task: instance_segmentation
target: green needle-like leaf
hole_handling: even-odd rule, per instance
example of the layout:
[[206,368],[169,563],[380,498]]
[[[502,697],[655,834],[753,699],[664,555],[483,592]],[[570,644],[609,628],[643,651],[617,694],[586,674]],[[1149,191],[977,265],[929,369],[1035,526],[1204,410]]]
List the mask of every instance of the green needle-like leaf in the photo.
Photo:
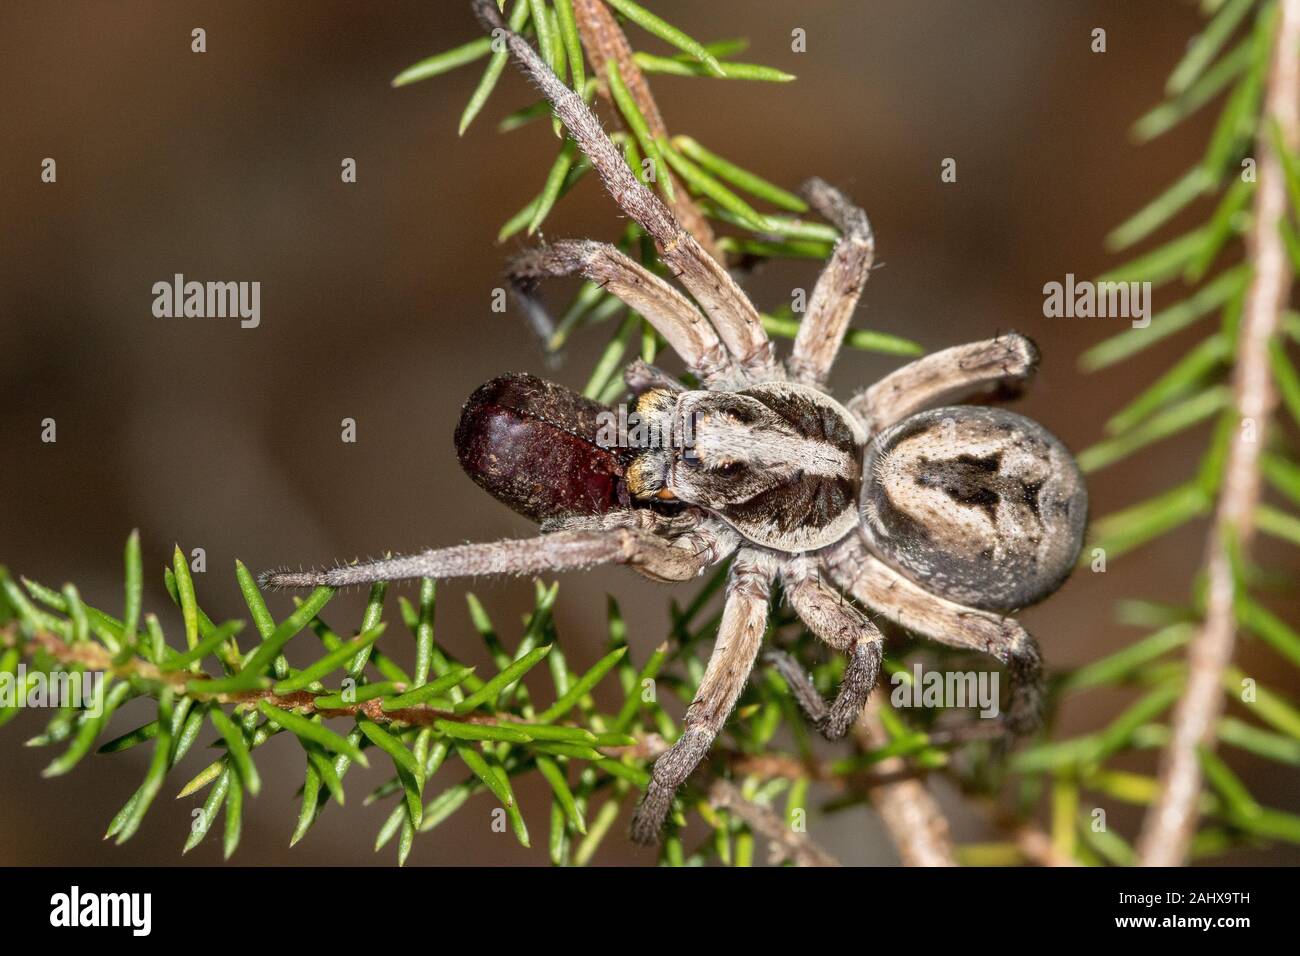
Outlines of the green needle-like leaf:
[[313,742],[334,753],[345,754],[364,767],[368,766],[368,760],[360,748],[332,730],[303,716],[278,708],[265,701],[259,701],[258,708],[269,720],[303,740]]
[[124,557],[125,569],[125,598],[123,620],[123,650],[128,653],[135,646],[137,629],[141,612],[143,581],[139,530],[133,530],[127,540]]
[[416,684],[424,684],[428,678],[434,654],[434,620],[436,596],[436,582],[432,579],[426,578],[421,580],[419,600],[419,616],[416,631],[416,658],[413,679]]
[[1290,498],[1294,504],[1300,505],[1300,466],[1276,455],[1265,455],[1262,462],[1262,469],[1270,484],[1282,493]]
[[425,805],[420,826],[421,832],[427,832],[446,820],[459,809],[478,788],[472,781],[453,786],[444,791]]
[[394,764],[417,779],[422,779],[422,768],[412,753],[399,738],[367,718],[359,718],[358,725],[362,732],[373,744],[386,752],[393,759]]
[[[509,55],[508,48],[502,43],[499,50],[493,50],[489,62],[479,83],[462,113],[457,133],[462,136],[486,103],[505,68]],[[509,20],[509,27],[517,33],[522,29],[529,16],[529,0],[517,0]]]
[[487,703],[495,702],[498,695],[517,682],[525,674],[544,659],[551,649],[550,644],[531,651],[512,663],[498,674],[489,680],[478,690],[454,706],[455,713],[465,713]]
[[[634,61],[645,72],[691,77],[716,76],[706,66],[691,62],[683,62],[679,59],[659,56],[639,51],[634,54]],[[720,61],[719,64],[723,71],[722,78],[740,80],[783,83],[795,80],[796,76],[778,69],[758,64]]]
[[548,757],[541,756],[536,759],[538,769],[551,787],[557,801],[570,825],[580,834],[586,834],[586,824],[581,811],[577,806],[562,769],[556,762]]
[[1193,114],[1219,94],[1245,70],[1252,59],[1253,45],[1250,39],[1244,39],[1207,70],[1178,97],[1161,103],[1137,120],[1132,127],[1132,136],[1139,142],[1146,142],[1168,131]]
[[1256,513],[1256,523],[1259,530],[1294,545],[1300,547],[1300,518],[1283,512],[1269,506],[1260,506]]
[[537,723],[551,723],[572,709],[622,658],[627,651],[626,646],[618,648],[605,656],[586,673],[574,683],[572,687],[550,707],[537,716]]
[[1171,74],[1166,85],[1166,91],[1171,95],[1177,95],[1186,91],[1202,75],[1206,68],[1214,59],[1243,18],[1254,4],[1256,0],[1227,0],[1206,27],[1191,43],[1186,52]]
[[476,750],[469,746],[457,746],[457,752],[461,759],[487,788],[507,807],[514,806],[514,796],[507,779],[498,776],[485,758]]
[[533,740],[542,741],[575,743],[585,745],[597,743],[597,735],[583,728],[546,725],[542,724],[502,721],[496,726],[521,731]]
[[185,626],[186,645],[192,650],[198,643],[198,612],[194,586],[186,558],[177,544],[173,554],[173,572]]
[[130,839],[138,829],[148,809],[158,792],[169,766],[170,748],[170,733],[168,729],[172,718],[171,712],[173,691],[166,687],[159,697],[159,719],[160,729],[155,741],[155,748],[144,782],[132,800],[129,811],[116,834],[116,843],[121,844]]
[[[130,684],[124,681],[110,684],[113,680],[112,675],[106,675],[96,685],[92,704],[82,718],[72,742],[64,753],[41,772],[43,777],[53,777],[67,773],[85,756],[117,707],[124,701],[131,691]],[[90,716],[90,711],[99,711],[99,717]]]
[[669,164],[682,178],[693,192],[706,196],[716,204],[739,218],[750,229],[761,232],[770,232],[774,229],[764,216],[706,171],[674,150],[668,142],[659,139],[656,144],[660,156],[666,158]]
[[1230,356],[1230,349],[1222,335],[1217,334],[1208,338],[1190,351],[1179,362],[1109,420],[1105,427],[1107,432],[1114,435],[1126,432],[1162,406],[1193,389]]
[[1252,599],[1247,596],[1238,600],[1238,619],[1242,626],[1258,636],[1291,662],[1295,666],[1300,667],[1300,634],[1285,622]]
[[244,621],[229,621],[224,623],[197,643],[186,653],[173,655],[159,662],[160,670],[165,673],[180,671],[201,660],[241,631],[244,625]]
[[1274,378],[1284,404],[1296,424],[1300,426],[1300,374],[1289,360],[1281,343],[1275,339],[1269,342],[1270,363]]
[[192,819],[190,833],[182,850],[183,855],[200,844],[209,831],[227,797],[231,784],[232,770],[227,767],[220,771],[215,783],[198,815]]
[[1249,274],[1248,266],[1240,266],[1225,272],[1184,300],[1152,316],[1148,326],[1130,328],[1088,349],[1080,356],[1079,365],[1086,371],[1095,371],[1120,362],[1193,324],[1198,319],[1226,303],[1244,290]]
[[1169,407],[1142,423],[1116,437],[1101,442],[1078,454],[1077,459],[1080,468],[1086,473],[1094,472],[1110,465],[1155,442],[1165,439],[1216,415],[1232,403],[1231,389],[1226,386],[1217,386]]
[[1169,626],[1113,654],[1080,668],[1069,675],[1061,683],[1061,689],[1075,691],[1116,683],[1130,676],[1139,669],[1187,643],[1195,632],[1195,628],[1189,623],[1177,623]]
[[585,64],[583,49],[572,5],[572,0],[554,0],[554,7],[558,23],[560,36],[565,48],[570,75],[572,88],[580,92],[586,84]]
[[260,777],[252,760],[243,731],[224,712],[219,706],[211,706],[208,711],[209,718],[216,730],[221,734],[227,745],[227,750],[245,788],[255,795],[260,791]]
[[386,712],[416,707],[431,699],[447,693],[468,679],[474,673],[474,668],[457,666],[442,676],[429,683],[382,701],[381,707]]
[[390,82],[393,87],[401,87],[421,80],[440,75],[487,56],[491,51],[492,37],[482,37],[459,46],[428,57],[412,65],[401,72]]
[[1220,718],[1217,728],[1217,736],[1220,741],[1247,751],[1263,758],[1300,767],[1300,741],[1269,732],[1232,717]]
[[243,563],[236,559],[236,577],[242,595],[249,609],[250,615],[261,639],[266,640],[275,632],[275,621],[266,604],[262,593],[254,577]]
[[307,687],[344,665],[363,649],[374,643],[384,632],[386,625],[382,623],[329,653],[324,657],[289,678],[274,685],[274,691],[278,694],[287,694]]
[[1101,549],[1112,559],[1145,543],[1196,517],[1208,513],[1212,500],[1198,482],[1192,481],[1174,488],[1169,491],[1098,520],[1092,527],[1092,542],[1080,557],[1083,562],[1090,561],[1093,549]]
[[1121,251],[1144,239],[1194,200],[1205,193],[1213,184],[1213,179],[1203,166],[1198,164],[1149,204],[1112,231],[1106,239],[1106,245],[1113,251]]
[[192,691],[211,693],[222,693],[255,688],[261,680],[264,673],[272,664],[286,643],[304,628],[329,601],[334,593],[333,588],[321,587],[312,592],[287,619],[278,625],[272,635],[256,648],[240,672],[228,678],[209,681],[192,681],[189,686]]
[[1238,818],[1255,816],[1260,808],[1243,783],[1213,751],[1201,745],[1196,751],[1207,780],[1223,798],[1232,816]]
[[608,84],[612,99],[627,123],[644,155],[652,160],[655,168],[655,182],[670,203],[674,199],[672,181],[658,142],[649,127],[648,121],[640,109],[622,77],[617,63],[613,58],[606,62]]
[[529,734],[516,728],[502,727],[490,724],[465,723],[445,719],[434,722],[434,727],[449,737],[460,740],[475,741],[500,741],[510,743],[528,743],[533,739]]
[[242,825],[242,809],[243,789],[238,786],[231,786],[227,793],[225,822],[223,834],[223,859],[229,860],[237,848],[240,840]]
[[[519,808],[512,795],[505,808],[512,830],[520,844],[526,848],[530,847],[530,841],[528,831]],[[494,775],[503,789],[509,794],[510,789],[509,778],[505,769],[497,763],[490,766],[490,772]]]
[[470,678],[474,671],[473,667],[453,667],[450,671],[429,683],[417,687],[381,702],[381,708],[386,711],[414,708],[435,697],[441,697]]
[[527,228],[529,235],[535,233],[551,210],[559,197],[566,179],[578,156],[578,149],[573,140],[569,139],[565,143],[549,171],[544,187],[533,208],[532,217]]
[[583,392],[584,397],[598,399],[623,363],[629,344],[642,323],[641,316],[630,312],[624,319],[613,337],[603,351]]
[[707,149],[690,136],[679,135],[672,138],[671,144],[680,154],[699,164],[702,168],[741,189],[780,208],[799,213],[807,212],[809,207],[802,198],[778,186]]
[[102,745],[95,752],[101,754],[122,752],[156,737],[160,725],[156,720],[141,726]]
[[631,0],[605,0],[605,2],[641,28],[683,51],[703,64],[715,76],[724,77],[726,73],[713,54],[702,44]]
[[[852,329],[845,333],[844,345],[861,350],[910,357],[924,355],[925,349],[917,343],[901,337],[873,331]],[[764,314],[761,316],[764,328],[769,334],[792,339],[797,336],[799,321]]]

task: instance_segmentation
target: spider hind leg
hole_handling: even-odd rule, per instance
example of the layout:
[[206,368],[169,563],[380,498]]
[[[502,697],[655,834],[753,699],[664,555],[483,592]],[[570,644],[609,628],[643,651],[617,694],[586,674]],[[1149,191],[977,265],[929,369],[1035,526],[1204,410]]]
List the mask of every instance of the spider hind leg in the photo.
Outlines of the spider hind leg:
[[631,831],[633,839],[640,844],[654,844],[669,813],[675,793],[705,757],[741,693],[754,665],[767,623],[770,589],[776,570],[775,561],[767,554],[742,548],[731,568],[727,588],[727,597],[715,645],[698,690],[686,713],[683,732],[674,745],[656,760],[648,786],[634,816]]
[[773,654],[773,662],[790,687],[796,699],[824,736],[831,740],[842,739],[860,714],[877,680],[882,659],[883,635],[865,615],[822,580],[818,563],[811,558],[797,557],[786,561],[782,567],[782,578],[787,599],[806,626],[831,648],[847,655],[847,665],[835,698],[829,707],[822,701],[797,663],[787,655]]

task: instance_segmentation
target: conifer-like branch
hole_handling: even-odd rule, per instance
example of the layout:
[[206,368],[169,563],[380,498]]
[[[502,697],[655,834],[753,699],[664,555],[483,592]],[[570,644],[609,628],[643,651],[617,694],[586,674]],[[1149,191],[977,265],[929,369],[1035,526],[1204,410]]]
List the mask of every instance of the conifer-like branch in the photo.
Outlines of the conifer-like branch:
[[[900,779],[873,785],[869,791],[869,798],[885,825],[904,865],[909,866],[948,867],[957,865],[948,820],[922,779]],[[882,690],[878,688],[869,696],[867,706],[851,731],[860,753],[868,753],[884,745],[889,740],[880,718],[880,709],[889,705]],[[896,773],[903,769],[904,761],[898,757],[891,757],[879,763],[880,773]]]
[[[1206,573],[1208,580],[1205,618],[1200,632],[1188,647],[1186,687],[1173,715],[1170,740],[1161,758],[1160,796],[1146,817],[1137,847],[1141,863],[1154,866],[1177,865],[1185,861],[1197,823],[1202,782],[1200,750],[1214,746],[1216,722],[1223,709],[1223,676],[1232,658],[1236,634],[1239,579],[1235,556],[1245,556],[1254,536],[1262,483],[1261,458],[1279,394],[1271,370],[1270,350],[1280,328],[1292,285],[1292,269],[1282,235],[1288,208],[1287,180],[1283,158],[1270,136],[1258,138],[1258,179],[1246,255],[1253,273],[1244,302],[1233,380],[1233,398],[1240,421],[1231,438],[1221,489],[1207,547]],[[1263,128],[1275,123],[1281,150],[1300,146],[1300,0],[1281,0],[1264,95]]]
[[[643,73],[636,61],[626,36],[609,9],[602,0],[571,0],[578,29],[602,97],[612,102],[607,65],[611,61],[617,65],[618,73],[646,121],[651,136],[656,142],[667,141],[669,134],[665,122]],[[669,169],[661,172],[673,180],[669,203],[682,226],[719,262],[725,261],[713,230],[687,190]]]

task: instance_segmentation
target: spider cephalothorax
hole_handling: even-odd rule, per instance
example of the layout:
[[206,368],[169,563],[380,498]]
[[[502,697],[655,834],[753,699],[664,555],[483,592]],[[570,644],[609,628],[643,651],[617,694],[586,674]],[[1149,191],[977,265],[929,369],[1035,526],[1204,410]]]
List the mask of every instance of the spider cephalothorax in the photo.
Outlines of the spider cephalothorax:
[[660,420],[653,433],[673,435],[673,444],[645,450],[631,463],[628,478],[630,491],[639,498],[671,496],[715,513],[750,542],[782,552],[814,551],[835,542],[856,526],[863,429],[841,405],[813,386],[787,382],[770,382],[727,391],[646,392],[636,406],[640,416]]
[[1037,350],[1016,333],[936,352],[888,375],[841,406],[823,388],[874,260],[874,238],[866,215],[827,183],[813,178],[802,187],[809,204],[842,234],[810,298],[789,358],[779,363],[756,310],[729,274],[633,173],[582,99],[559,80],[526,41],[504,27],[491,0],[475,0],[476,11],[548,99],[619,205],[655,241],[662,259],[694,301],[610,245],[587,241],[557,242],[526,252],[511,265],[512,285],[535,318],[541,313],[533,292],[541,278],[577,274],[598,283],[644,317],[681,357],[701,388],[688,390],[665,372],[634,362],[625,376],[653,438],[621,444],[601,440],[603,406],[525,373],[503,376],[478,389],[467,404],[455,437],[461,465],[482,488],[543,526],[539,538],[457,546],[327,570],[270,572],[261,579],[269,587],[343,586],[382,580],[544,573],[621,562],[658,581],[687,580],[732,557],[716,644],[677,742],[659,758],[632,825],[635,839],[652,842],[667,816],[675,792],[705,755],[730,714],[757,659],[774,581],[807,628],[847,659],[840,689],[829,706],[788,656],[772,657],[797,700],[827,737],[841,737],[860,713],[879,672],[883,637],[863,608],[943,644],[990,654],[1006,665],[1013,687],[1002,725],[1017,734],[1037,726],[1042,695],[1037,643],[1007,612],[1043,597],[1064,581],[1080,550],[1088,503],[1082,480],[1070,454],[1038,424],[1002,410],[958,404],[977,393],[1005,396],[1022,390],[1038,364]]

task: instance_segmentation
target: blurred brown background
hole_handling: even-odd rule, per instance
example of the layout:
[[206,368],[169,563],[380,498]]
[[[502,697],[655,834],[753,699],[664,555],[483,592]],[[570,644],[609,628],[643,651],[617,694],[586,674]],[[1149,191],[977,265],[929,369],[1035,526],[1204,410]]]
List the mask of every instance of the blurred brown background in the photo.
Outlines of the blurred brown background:
[[[501,137],[494,122],[534,96],[508,72],[488,108],[462,140],[455,128],[480,66],[395,92],[388,80],[415,60],[478,35],[466,2],[9,3],[0,11],[0,73],[5,105],[0,201],[0,561],[54,586],[72,579],[91,602],[119,605],[123,538],[139,526],[149,571],[146,603],[176,627],[160,578],[174,541],[208,553],[198,595],[215,619],[242,615],[232,561],[259,568],[531,533],[528,524],[480,492],[457,468],[450,439],[462,402],[476,386],[504,370],[546,371],[518,316],[488,309],[508,248],[495,245],[497,227],[539,189],[557,145],[545,123]],[[1042,284],[1104,269],[1103,235],[1197,158],[1215,110],[1149,147],[1135,148],[1126,127],[1159,97],[1165,76],[1199,23],[1193,4],[1177,2],[818,2],[655,0],[654,10],[699,38],[750,37],[749,59],[799,74],[787,86],[651,77],[668,124],[788,187],[814,172],[846,188],[872,216],[880,259],[855,324],[913,337],[932,350],[1013,327],[1034,336],[1046,356],[1035,391],[1021,405],[1077,450],[1096,440],[1105,417],[1189,345],[1187,334],[1115,372],[1084,378],[1073,364],[1080,349],[1120,328],[1119,320],[1042,318]],[[195,800],[160,799],[136,839],[122,848],[100,841],[106,823],[143,776],[148,750],[85,761],[68,779],[41,779],[50,752],[21,747],[45,715],[26,713],[0,735],[0,864],[177,863]],[[1139,636],[1111,621],[1112,600],[1130,595],[1180,602],[1201,556],[1204,527],[1196,525],[1113,565],[1107,575],[1080,574],[1054,599],[1025,615],[1054,667],[1085,662]],[[387,809],[359,805],[380,772],[350,774],[348,807],[330,806],[304,844],[287,851],[302,761],[282,739],[261,753],[267,789],[247,810],[239,863],[252,864],[389,863],[369,849]],[[623,602],[635,651],[642,656],[664,636],[668,592],[623,571],[565,576],[556,618],[575,666],[598,657],[606,592]],[[197,280],[261,280],[262,327],[243,331],[233,319],[154,319],[150,287],[178,272]],[[489,828],[485,797],[415,844],[412,863],[543,863],[544,847],[527,852]],[[1205,437],[1200,432],[1163,444],[1092,481],[1094,515],[1150,495],[1189,475]],[[861,808],[812,823],[812,832],[852,863],[894,860],[874,815]],[[589,178],[551,215],[546,234],[614,239],[622,226],[612,204]],[[459,657],[486,662],[466,619],[461,582],[440,588],[437,637]],[[745,280],[757,303],[769,309],[814,280],[816,263],[773,263]],[[1297,774],[1230,757],[1265,804],[1296,810]],[[532,599],[530,582],[475,583],[506,637]],[[897,365],[897,359],[846,352],[832,381],[842,397]],[[1093,727],[1127,703],[1126,695],[1094,694],[1065,714],[1065,730]],[[580,388],[604,337],[586,334],[554,378]],[[1244,659],[1263,680],[1294,688],[1294,673],[1249,644]],[[959,839],[985,838],[981,822],[944,790]],[[525,790],[524,810],[542,844],[546,799]],[[597,862],[651,861],[611,838]],[[336,598],[331,619],[355,622],[359,596]],[[1130,808],[1109,807],[1111,823],[1131,835],[1137,818]],[[211,838],[184,862],[216,863],[219,840]],[[1292,848],[1237,859],[1295,863]],[[942,158],[958,159],[958,183],[939,182]],[[358,420],[358,443],[339,441],[341,418]],[[40,443],[42,418],[57,419],[58,444]],[[205,27],[209,52],[190,53],[190,30]],[[40,161],[57,159],[57,185],[39,182]],[[340,183],[342,158],[357,159],[359,182]],[[1107,29],[1107,53],[1089,52],[1091,29]],[[808,52],[790,52],[792,28],[807,30]],[[1260,555],[1279,570],[1288,553],[1266,548]],[[633,30],[633,44],[658,52],[662,44]],[[1298,605],[1274,607],[1295,622]],[[191,773],[210,758],[191,753]]]

